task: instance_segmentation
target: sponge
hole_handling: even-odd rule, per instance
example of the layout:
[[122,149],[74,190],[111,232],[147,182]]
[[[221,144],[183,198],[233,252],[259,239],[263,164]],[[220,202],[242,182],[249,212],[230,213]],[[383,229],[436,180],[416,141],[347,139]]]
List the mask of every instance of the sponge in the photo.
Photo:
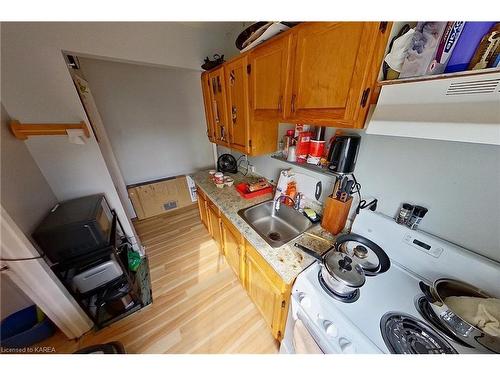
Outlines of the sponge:
[[317,218],[317,214],[313,209],[309,208],[305,208],[304,211],[305,215],[311,220],[316,220]]

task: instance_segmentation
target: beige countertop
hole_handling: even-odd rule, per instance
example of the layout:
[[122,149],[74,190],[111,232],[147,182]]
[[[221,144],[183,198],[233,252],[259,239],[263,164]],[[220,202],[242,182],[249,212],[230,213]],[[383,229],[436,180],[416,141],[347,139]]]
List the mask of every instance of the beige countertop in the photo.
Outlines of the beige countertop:
[[310,256],[293,246],[296,241],[313,250],[323,253],[333,244],[335,237],[317,224],[295,239],[280,247],[273,248],[253,229],[238,215],[238,211],[273,198],[273,194],[268,194],[251,199],[243,199],[236,190],[234,186],[241,182],[255,181],[260,176],[250,175],[245,176],[241,173],[230,175],[234,180],[234,185],[230,187],[226,186],[220,189],[211,181],[207,170],[195,173],[191,176],[197,185],[244,236],[249,243],[253,246],[281,277],[285,283],[292,283],[298,274],[314,262],[314,258]]

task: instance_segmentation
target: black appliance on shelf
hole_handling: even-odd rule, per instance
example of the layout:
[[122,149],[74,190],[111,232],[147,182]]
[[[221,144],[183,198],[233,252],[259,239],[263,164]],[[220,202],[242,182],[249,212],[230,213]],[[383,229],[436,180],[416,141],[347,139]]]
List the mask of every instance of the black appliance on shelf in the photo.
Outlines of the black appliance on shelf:
[[113,216],[112,212],[103,194],[97,194],[66,201],[55,206],[36,229],[32,236],[44,254],[54,263],[84,255],[109,245],[111,241],[111,231]]
[[329,164],[328,169],[333,172],[341,174],[346,174],[353,173],[355,166],[359,149],[361,138],[358,134],[351,134],[349,135],[338,135],[333,140],[328,153],[328,160]]
[[237,163],[236,159],[230,154],[223,154],[219,156],[217,163],[217,169],[219,172],[236,174],[238,172]]
[[52,264],[51,268],[93,322],[97,328],[102,328],[148,305],[152,300],[147,256],[142,258],[142,262],[135,273],[128,268],[128,254],[132,247],[114,210],[110,209],[102,193],[60,203],[51,211],[35,231],[33,237]]

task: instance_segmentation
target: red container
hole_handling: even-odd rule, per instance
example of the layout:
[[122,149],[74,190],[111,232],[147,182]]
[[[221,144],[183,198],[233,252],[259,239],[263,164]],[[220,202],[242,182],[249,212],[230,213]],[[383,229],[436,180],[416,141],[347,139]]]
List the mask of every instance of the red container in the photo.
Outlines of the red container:
[[273,186],[270,186],[266,188],[259,190],[251,192],[248,191],[247,184],[243,182],[236,185],[236,189],[241,196],[246,199],[251,199],[265,194],[272,193],[273,191]]
[[324,155],[325,145],[325,141],[310,140],[310,144],[309,151],[309,156],[316,157],[321,157]]
[[302,157],[300,156],[306,157],[308,156],[312,133],[308,131],[304,131],[299,133],[297,140],[296,147],[296,152],[297,158]]

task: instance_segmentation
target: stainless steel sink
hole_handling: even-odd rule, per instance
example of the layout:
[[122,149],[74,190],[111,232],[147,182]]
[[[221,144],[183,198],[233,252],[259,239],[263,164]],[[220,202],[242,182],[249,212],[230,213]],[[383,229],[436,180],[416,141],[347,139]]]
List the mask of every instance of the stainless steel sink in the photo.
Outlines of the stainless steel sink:
[[278,211],[273,209],[274,201],[267,201],[239,211],[238,214],[260,235],[274,248],[281,246],[290,241],[311,227],[312,223],[300,212],[288,206],[282,204]]

